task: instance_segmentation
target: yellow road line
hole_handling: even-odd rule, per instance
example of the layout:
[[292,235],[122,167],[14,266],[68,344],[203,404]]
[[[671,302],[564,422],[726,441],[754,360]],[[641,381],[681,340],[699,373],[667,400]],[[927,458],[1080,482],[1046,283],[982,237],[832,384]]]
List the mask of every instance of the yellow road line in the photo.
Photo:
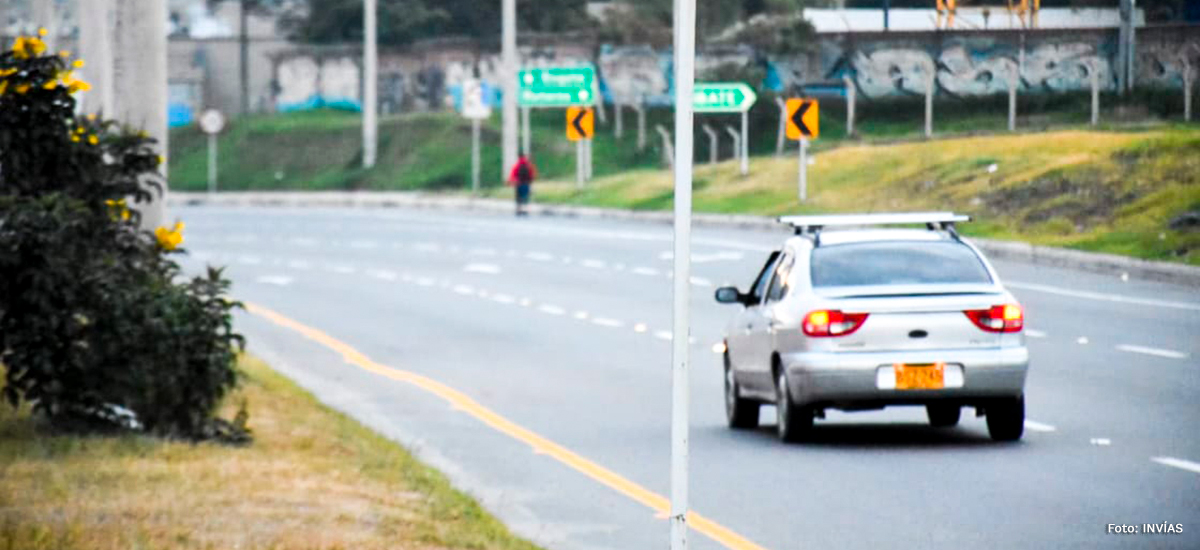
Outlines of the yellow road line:
[[[346,362],[378,375],[413,385],[444,400],[496,430],[529,445],[535,453],[546,455],[649,508],[662,517],[668,517],[670,505],[669,500],[576,453],[505,418],[457,390],[430,378],[377,363],[352,347],[315,328],[303,324],[262,306],[246,303],[247,310],[280,326],[294,331],[342,355]],[[694,530],[731,550],[766,550],[727,528],[695,512],[688,512],[688,522]]]

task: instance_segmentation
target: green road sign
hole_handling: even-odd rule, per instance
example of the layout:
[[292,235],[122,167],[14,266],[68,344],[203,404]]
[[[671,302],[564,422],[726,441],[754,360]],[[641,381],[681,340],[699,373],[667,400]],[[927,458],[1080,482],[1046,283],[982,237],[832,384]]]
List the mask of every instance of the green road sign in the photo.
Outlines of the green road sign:
[[518,102],[521,107],[564,107],[593,105],[595,101],[595,72],[593,67],[560,67],[523,70],[518,73],[519,83]]
[[720,113],[747,112],[755,102],[757,97],[753,89],[743,83],[705,83],[697,82],[694,87],[693,98],[693,107],[696,112]]

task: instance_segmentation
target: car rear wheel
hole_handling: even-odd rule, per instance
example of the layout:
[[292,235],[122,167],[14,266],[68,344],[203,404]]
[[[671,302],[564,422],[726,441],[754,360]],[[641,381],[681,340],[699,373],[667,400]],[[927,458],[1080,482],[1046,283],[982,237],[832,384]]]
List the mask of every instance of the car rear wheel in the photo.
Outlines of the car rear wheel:
[[1023,433],[1025,417],[1025,409],[1023,395],[1014,398],[1006,399],[987,406],[985,410],[986,421],[991,438],[996,441],[1015,441],[1020,439]]
[[740,388],[737,383],[727,352],[724,357],[725,383],[725,405],[729,427],[733,429],[752,429],[758,426],[760,403],[740,397]]
[[926,406],[928,417],[931,425],[935,427],[953,427],[959,423],[961,415],[962,407],[957,405],[937,404],[931,404]]
[[812,410],[808,407],[795,406],[791,399],[786,376],[781,368],[777,375],[776,387],[777,391],[776,407],[777,411],[777,435],[783,442],[796,442],[801,441],[811,433],[813,422]]

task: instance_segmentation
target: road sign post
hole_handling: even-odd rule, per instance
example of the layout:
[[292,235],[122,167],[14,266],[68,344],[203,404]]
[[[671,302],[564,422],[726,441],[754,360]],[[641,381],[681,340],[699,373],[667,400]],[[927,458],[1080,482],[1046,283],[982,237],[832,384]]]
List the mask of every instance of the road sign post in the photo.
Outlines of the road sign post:
[[221,112],[214,109],[208,109],[202,113],[198,121],[201,131],[207,135],[208,159],[208,191],[211,195],[216,193],[218,186],[218,135],[224,128],[226,123],[225,118]]
[[847,112],[846,135],[850,136],[854,135],[856,99],[856,90],[854,82],[849,76],[843,76],[843,80],[845,88],[847,107]]
[[742,141],[741,136],[732,126],[726,126],[726,131],[731,137],[733,141],[733,150],[735,151],[735,155],[740,159],[742,147],[741,146]]
[[531,156],[531,136],[530,113],[530,108],[525,107],[521,109],[521,123],[522,145],[521,152],[527,156]]
[[516,0],[501,0],[502,58],[501,77],[503,85],[502,126],[502,153],[501,182],[507,176],[506,172],[517,160],[519,143],[518,96],[519,82],[517,72],[518,56],[516,35],[517,31],[517,19]]
[[377,103],[378,67],[377,44],[377,0],[364,0],[364,39],[363,62],[363,98],[362,105],[363,135],[363,155],[362,162],[363,168],[369,169],[374,167],[377,159],[378,131]]
[[472,79],[464,82],[462,86],[461,109],[462,115],[472,121],[472,146],[471,150],[472,166],[472,193],[477,195],[480,187],[480,157],[481,121],[491,117],[491,107],[487,99],[483,85],[479,80]]
[[751,87],[743,83],[737,82],[729,83],[696,83],[692,94],[693,102],[693,108],[696,113],[741,113],[741,136],[735,140],[735,152],[740,162],[740,171],[741,175],[747,175],[749,170],[748,159],[748,111],[757,100],[757,96]]
[[590,141],[594,134],[595,113],[591,108],[583,107],[569,107],[566,111],[566,138],[576,143],[576,162],[577,168],[576,173],[577,187],[582,188],[583,182],[590,178]]
[[776,156],[782,156],[784,150],[788,115],[787,106],[786,101],[779,97],[775,97],[775,102],[780,111],[776,148]]
[[799,199],[802,203],[807,200],[807,170],[808,160],[807,156],[808,140],[819,136],[819,106],[816,99],[794,98],[788,100],[785,106],[788,114],[786,132],[788,138],[800,142],[798,176],[798,193]]
[[688,485],[689,481],[688,442],[690,394],[689,390],[690,286],[693,137],[694,124],[692,102],[688,99],[694,96],[696,0],[675,0],[674,42],[675,122],[676,161],[674,165],[674,229],[672,383],[670,543],[671,550],[687,550]]

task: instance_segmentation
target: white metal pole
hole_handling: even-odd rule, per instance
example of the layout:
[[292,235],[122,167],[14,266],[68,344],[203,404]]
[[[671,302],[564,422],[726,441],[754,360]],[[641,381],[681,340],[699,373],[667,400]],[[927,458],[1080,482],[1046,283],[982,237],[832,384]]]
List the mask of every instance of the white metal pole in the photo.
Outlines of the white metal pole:
[[1099,112],[1099,79],[1098,68],[1095,63],[1089,64],[1092,96],[1091,97],[1091,125],[1095,126],[1098,124]]
[[593,138],[589,138],[585,140],[585,171],[585,180],[590,182],[593,178],[594,174],[593,157]]
[[[116,22],[113,34],[117,42],[114,48],[113,86],[116,105],[115,118],[128,125],[143,130],[157,142],[155,146],[163,157],[169,157],[167,116],[168,100],[168,62],[166,22],[168,18],[165,1],[157,0],[120,0],[117,5]],[[160,172],[164,179],[161,195],[151,189],[152,200],[148,203],[134,205],[141,212],[141,228],[152,230],[164,224],[167,216],[165,205],[169,190],[165,163],[160,166]]]
[[521,108],[521,135],[522,145],[521,150],[527,157],[531,157],[531,123],[530,125],[531,110],[528,106]]
[[845,87],[845,91],[847,100],[847,112],[846,135],[850,136],[854,135],[856,99],[856,89],[853,80],[848,76],[844,76],[843,79]]
[[741,139],[740,158],[741,162],[740,167],[741,175],[748,175],[749,171],[749,150],[748,115],[748,111],[741,112]]
[[692,205],[693,135],[694,126],[692,100],[694,85],[696,0],[676,0],[674,29],[675,141],[674,185],[675,189],[674,212],[674,247],[672,377],[671,479],[670,550],[687,550],[687,527],[689,471],[689,436],[690,378],[689,374],[691,217]]
[[801,202],[807,201],[807,149],[808,143],[806,138],[800,139],[799,154],[799,198]]
[[480,174],[481,170],[480,163],[480,149],[481,145],[480,141],[481,127],[481,120],[473,117],[472,122],[472,151],[471,155],[472,161],[472,193],[478,196],[480,185]]
[[709,155],[710,159],[709,163],[714,165],[718,162],[719,154],[719,135],[709,124],[704,124],[702,128],[704,132],[708,135],[710,140]]
[[1183,78],[1184,104],[1184,121],[1191,121],[1192,109],[1192,68],[1186,53],[1182,58],[1183,66],[1182,74]]
[[218,187],[218,147],[217,136],[214,132],[207,136],[208,152],[208,188],[209,194],[215,194]]
[[785,144],[786,122],[787,115],[786,108],[786,103],[781,97],[776,97],[775,102],[778,107],[780,112],[776,146],[776,156],[782,156]]
[[501,76],[503,83],[502,142],[502,156],[501,177],[503,180],[505,170],[516,163],[518,142],[517,74],[516,25],[516,0],[502,0],[502,67]]
[[663,140],[663,151],[665,162],[669,166],[673,172],[675,164],[675,158],[673,150],[671,135],[667,129],[661,125],[656,125],[656,129],[662,138]]
[[364,41],[363,74],[363,100],[362,104],[363,114],[363,167],[367,169],[373,168],[376,162],[378,125],[377,112],[377,28],[376,20],[377,9],[377,0],[364,0]]

